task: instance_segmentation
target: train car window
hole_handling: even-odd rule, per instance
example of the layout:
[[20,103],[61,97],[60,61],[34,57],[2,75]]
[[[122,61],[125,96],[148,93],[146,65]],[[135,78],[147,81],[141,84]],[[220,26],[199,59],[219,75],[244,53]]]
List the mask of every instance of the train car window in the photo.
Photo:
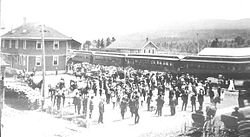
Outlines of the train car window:
[[236,67],[235,69],[235,66],[232,66],[232,71],[235,71]]
[[248,65],[249,66],[244,66],[244,69],[245,71],[250,70],[250,66]]
[[171,62],[169,62],[169,66],[173,66],[173,63]]
[[199,65],[198,63],[197,68],[200,69],[201,67],[200,63]]

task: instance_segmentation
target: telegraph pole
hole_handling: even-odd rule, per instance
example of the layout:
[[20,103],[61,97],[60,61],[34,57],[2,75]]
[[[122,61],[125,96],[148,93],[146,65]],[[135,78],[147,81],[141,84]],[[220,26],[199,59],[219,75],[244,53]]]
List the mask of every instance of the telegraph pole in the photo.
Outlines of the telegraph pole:
[[[5,93],[4,88],[4,70],[2,70],[2,49],[1,40],[1,36],[0,39],[0,62],[1,60],[0,65],[0,71],[1,75],[0,80],[0,137],[2,136],[2,117],[4,102],[4,98],[5,94],[4,91]],[[0,28],[2,27],[1,24],[1,0],[0,1]]]
[[199,33],[196,33],[197,37],[197,42],[198,54],[200,50],[199,44],[199,40],[198,36],[199,38]]
[[42,37],[41,35],[42,43],[42,50],[43,48],[42,52],[42,56],[43,66],[42,73],[43,77],[42,92],[42,109],[43,109],[45,101],[45,77],[46,73],[45,75],[46,70],[45,57],[45,51],[44,36],[44,25],[41,25],[41,29],[42,33],[41,31]]

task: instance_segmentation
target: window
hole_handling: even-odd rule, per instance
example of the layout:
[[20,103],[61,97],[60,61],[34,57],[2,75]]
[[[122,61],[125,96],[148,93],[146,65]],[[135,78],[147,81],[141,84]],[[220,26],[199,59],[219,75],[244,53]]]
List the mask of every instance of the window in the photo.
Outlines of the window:
[[54,50],[58,50],[59,48],[59,41],[54,41],[53,48]]
[[5,48],[5,40],[2,40],[2,47]]
[[42,49],[42,47],[41,42],[36,42],[36,48],[37,50]]
[[53,65],[56,66],[59,64],[59,56],[53,56]]
[[41,56],[36,56],[36,64],[34,65],[39,66],[41,66],[41,62],[42,58]]
[[26,49],[26,40],[24,40],[23,43],[23,49]]
[[16,47],[16,41],[15,40],[11,40],[11,43],[10,48],[14,47],[15,49]]
[[25,54],[23,57],[22,65],[25,66],[26,64],[26,60],[27,56]]
[[15,48],[18,49],[18,40],[16,40],[15,43]]
[[19,65],[21,65],[22,61],[22,55],[19,55]]
[[11,40],[9,40],[9,48],[11,48]]

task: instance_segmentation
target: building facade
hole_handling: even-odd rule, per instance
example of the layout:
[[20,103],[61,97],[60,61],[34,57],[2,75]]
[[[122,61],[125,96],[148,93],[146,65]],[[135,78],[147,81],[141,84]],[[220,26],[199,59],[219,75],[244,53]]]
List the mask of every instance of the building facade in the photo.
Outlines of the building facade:
[[[1,46],[4,61],[9,64],[13,68],[21,70],[25,70],[29,72],[34,70],[41,71],[43,67],[42,58],[43,50],[41,38],[41,25],[34,24],[30,23],[31,24],[25,24],[17,28],[10,31],[2,36]],[[44,26],[44,34],[45,56],[45,61],[46,71],[65,70],[67,59],[69,49],[73,48],[76,49],[80,49],[81,43],[77,42],[71,38],[62,34],[54,29]]]
[[109,46],[104,49],[107,51],[117,52],[128,53],[141,53],[154,54],[156,53],[158,48],[153,42],[148,40],[148,38],[147,37],[146,41],[120,41],[118,40],[113,43]]

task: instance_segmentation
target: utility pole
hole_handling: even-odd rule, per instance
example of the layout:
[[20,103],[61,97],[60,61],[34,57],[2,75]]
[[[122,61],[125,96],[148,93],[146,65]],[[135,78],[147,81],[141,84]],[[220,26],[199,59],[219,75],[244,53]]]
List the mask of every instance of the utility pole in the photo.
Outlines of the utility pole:
[[[5,94],[4,91],[5,93],[4,89],[5,91],[4,86],[4,71],[2,69],[2,49],[1,40],[1,36],[0,39],[0,62],[1,60],[0,65],[0,71],[1,75],[0,80],[0,137],[2,136],[2,117],[4,102],[4,98]],[[1,24],[1,0],[0,1],[0,28],[2,27]]]
[[197,37],[197,42],[198,54],[200,50],[199,44],[199,40],[198,36],[199,38],[199,33],[196,33]]
[[45,75],[46,70],[45,57],[45,51],[44,36],[44,25],[41,25],[41,29],[42,33],[41,31],[42,37],[41,35],[42,43],[42,49],[43,47],[42,54],[43,67],[42,72],[43,78],[42,91],[42,109],[43,109],[45,101],[45,77],[46,73]]

